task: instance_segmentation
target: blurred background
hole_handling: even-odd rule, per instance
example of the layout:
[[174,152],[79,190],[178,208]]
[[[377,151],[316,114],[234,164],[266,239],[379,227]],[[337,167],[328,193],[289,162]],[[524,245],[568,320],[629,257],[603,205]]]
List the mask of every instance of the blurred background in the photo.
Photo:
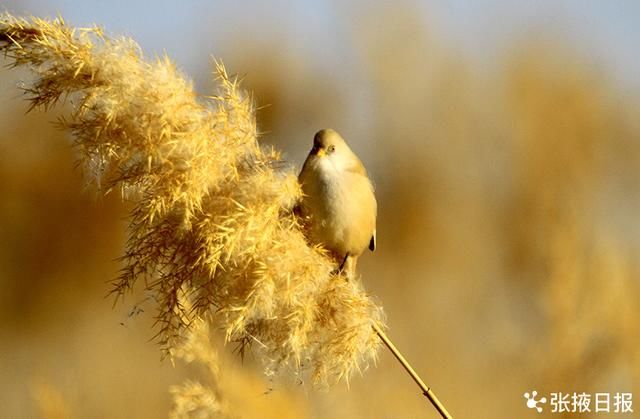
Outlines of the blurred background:
[[[318,128],[331,127],[342,133],[367,166],[376,185],[379,204],[378,250],[359,259],[365,288],[385,306],[392,339],[454,415],[460,418],[564,417],[527,409],[523,393],[633,392],[640,412],[640,189],[640,54],[640,3],[630,1],[442,2],[365,2],[155,1],[1,0],[0,7],[17,15],[62,16],[73,26],[102,25],[108,35],[134,37],[149,58],[165,53],[173,58],[203,96],[212,93],[211,57],[220,58],[255,96],[263,142],[284,151],[286,160],[300,167]],[[18,88],[28,73],[0,68],[0,367],[0,405],[6,418],[165,418],[172,404],[168,388],[202,372],[162,360],[152,337],[152,307],[139,315],[130,315],[142,296],[133,296],[118,306],[105,296],[120,266],[116,259],[123,253],[126,209],[116,196],[99,197],[85,186],[68,137],[51,124],[64,109],[25,114],[28,105]],[[386,350],[382,349],[378,365],[346,384],[318,392],[304,385],[268,382],[250,358],[243,365],[230,348],[221,349],[221,393],[239,418],[437,418],[437,414]]]

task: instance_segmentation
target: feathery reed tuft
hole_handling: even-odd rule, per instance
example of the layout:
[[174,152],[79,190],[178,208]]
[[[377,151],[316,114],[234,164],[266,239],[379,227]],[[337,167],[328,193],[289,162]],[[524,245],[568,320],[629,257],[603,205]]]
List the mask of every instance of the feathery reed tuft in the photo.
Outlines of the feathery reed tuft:
[[219,90],[215,97],[200,98],[167,57],[146,62],[137,44],[128,38],[110,39],[98,27],[73,29],[61,20],[22,19],[0,14],[0,49],[14,66],[29,66],[36,78],[26,89],[32,107],[49,107],[66,98],[74,105],[70,115],[59,123],[72,133],[79,160],[89,176],[105,193],[117,188],[132,204],[123,269],[112,291],[119,297],[141,282],[157,303],[157,333],[164,350],[178,347],[190,324],[210,314],[216,326],[223,328],[227,342],[239,343],[241,353],[250,345],[261,354],[268,373],[291,367],[297,373],[310,370],[315,382],[329,382],[349,376],[375,358],[379,342],[371,325],[382,326],[382,309],[371,300],[357,281],[346,282],[332,274],[333,264],[322,249],[308,246],[292,209],[302,194],[292,169],[284,169],[277,151],[260,147],[257,138],[254,105],[235,78],[229,77],[223,65],[217,62],[215,72]]
[[210,385],[204,385],[197,381],[188,380],[180,385],[171,386],[169,390],[172,396],[173,405],[169,415],[169,419],[177,419],[198,417],[205,418],[213,417],[220,418],[233,417],[222,397],[218,353],[212,346],[210,341],[209,324],[205,319],[198,319],[193,322],[188,330],[184,340],[179,343],[177,347],[170,349],[173,359],[178,358],[188,364],[196,362],[205,369],[211,381]]

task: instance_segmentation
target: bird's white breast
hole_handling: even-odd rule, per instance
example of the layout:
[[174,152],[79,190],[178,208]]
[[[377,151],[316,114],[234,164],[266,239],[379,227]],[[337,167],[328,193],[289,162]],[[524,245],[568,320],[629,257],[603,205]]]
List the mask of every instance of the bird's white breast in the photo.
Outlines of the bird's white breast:
[[312,239],[317,242],[322,243],[330,250],[343,254],[359,255],[368,245],[375,228],[376,204],[372,186],[367,177],[353,171],[345,170],[329,158],[317,158],[307,166],[302,180],[305,197],[305,206],[313,219],[312,226]]

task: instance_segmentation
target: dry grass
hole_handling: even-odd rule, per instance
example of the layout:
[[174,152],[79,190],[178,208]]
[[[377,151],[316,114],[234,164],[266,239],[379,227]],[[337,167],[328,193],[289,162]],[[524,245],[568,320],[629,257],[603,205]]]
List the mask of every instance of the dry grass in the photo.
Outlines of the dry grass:
[[[340,33],[354,50],[354,64],[345,63],[344,74],[364,74],[366,87],[307,64],[307,51],[296,47],[309,40],[289,37],[272,26],[230,28],[227,40],[215,40],[227,63],[247,75],[243,83],[271,107],[259,112],[260,127],[273,130],[273,141],[300,162],[308,143],[300,133],[325,123],[348,128],[377,182],[383,247],[361,265],[368,289],[383,297],[395,342],[456,417],[511,418],[529,415],[522,393],[534,389],[548,397],[550,392],[630,392],[640,394],[639,226],[640,121],[637,93],[616,79],[610,67],[596,65],[597,54],[584,56],[586,39],[568,40],[542,24],[534,34],[514,31],[507,42],[512,47],[479,70],[476,61],[455,48],[458,42],[437,24],[424,25],[424,9],[410,2],[394,8],[340,8],[340,14],[349,17],[351,33]],[[268,394],[261,366],[250,356],[242,363],[218,345],[224,336],[213,337],[220,373],[215,384],[206,364],[194,359],[193,366],[158,364],[156,349],[147,343],[149,321],[143,316],[119,324],[133,300],[114,308],[102,299],[103,282],[114,275],[113,257],[120,254],[124,240],[118,219],[123,214],[116,195],[95,206],[76,181],[62,136],[45,121],[51,115],[34,112],[24,117],[10,86],[28,73],[7,71],[0,75],[6,88],[0,143],[6,164],[0,164],[0,234],[4,239],[0,261],[0,353],[0,402],[7,417],[32,417],[44,409],[42,398],[31,399],[33,381],[42,378],[55,389],[51,412],[62,401],[76,417],[163,417],[174,401],[165,389],[188,378],[212,392],[220,406],[237,417],[350,418],[436,416],[386,350],[380,353],[380,367],[329,392],[308,391],[305,386],[279,384]],[[189,22],[204,37],[219,14],[215,7],[207,18]],[[184,386],[186,398],[207,403],[206,392]],[[550,33],[552,43],[540,43],[540,33]],[[271,114],[271,126],[264,125],[265,113]],[[369,100],[361,107],[363,90]],[[600,418],[595,412],[580,417]]]
[[231,417],[228,404],[222,399],[222,382],[217,351],[213,347],[210,341],[211,337],[208,323],[202,319],[198,319],[192,325],[186,337],[179,346],[171,350],[172,356],[189,364],[195,362],[205,368],[210,384],[206,386],[197,381],[189,380],[180,385],[174,385],[169,390],[174,401],[172,409],[169,414],[170,419],[190,418]]
[[[189,325],[208,315],[224,330],[226,341],[238,343],[242,354],[248,345],[258,350],[269,374],[291,367],[296,375],[310,370],[314,382],[326,383],[349,376],[375,358],[379,342],[370,325],[381,322],[382,312],[356,281],[347,282],[330,274],[334,266],[320,249],[308,246],[291,209],[301,195],[294,173],[281,165],[279,154],[258,144],[253,103],[220,63],[216,66],[219,95],[202,100],[166,57],[150,63],[144,61],[137,45],[129,39],[108,39],[98,28],[72,29],[60,19],[51,21],[34,18],[23,20],[4,14],[0,20],[0,48],[15,66],[28,66],[36,77],[26,89],[33,107],[48,107],[63,99],[73,104],[73,112],[59,124],[72,133],[80,161],[88,176],[106,193],[116,189],[132,203],[123,272],[112,291],[121,296],[141,282],[157,304],[158,337],[165,349],[177,348]],[[197,396],[214,404],[215,399],[204,393]],[[179,391],[200,391],[192,386]]]

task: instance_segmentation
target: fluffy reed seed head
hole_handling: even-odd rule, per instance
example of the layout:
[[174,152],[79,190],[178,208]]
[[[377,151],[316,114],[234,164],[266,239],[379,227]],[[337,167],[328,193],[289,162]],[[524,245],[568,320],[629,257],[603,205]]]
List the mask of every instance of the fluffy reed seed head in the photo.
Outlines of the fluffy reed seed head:
[[0,49],[14,66],[28,66],[36,76],[27,89],[33,107],[46,107],[68,97],[74,106],[70,116],[59,123],[72,133],[80,162],[90,177],[106,193],[117,187],[132,202],[124,267],[113,291],[121,296],[141,281],[157,303],[157,336],[165,349],[174,348],[189,324],[209,313],[217,327],[223,328],[227,341],[238,342],[242,353],[249,344],[262,355],[268,374],[289,366],[299,373],[309,369],[316,383],[347,377],[376,357],[378,340],[371,327],[373,322],[382,325],[382,311],[355,281],[346,282],[332,274],[333,263],[321,249],[308,246],[292,209],[301,196],[300,188],[292,169],[284,169],[278,153],[258,145],[253,102],[219,62],[215,66],[219,95],[198,99],[190,82],[184,79],[167,57],[145,62],[138,46],[130,38],[110,39],[97,27],[73,29],[60,20],[21,19],[5,14],[0,16]]

